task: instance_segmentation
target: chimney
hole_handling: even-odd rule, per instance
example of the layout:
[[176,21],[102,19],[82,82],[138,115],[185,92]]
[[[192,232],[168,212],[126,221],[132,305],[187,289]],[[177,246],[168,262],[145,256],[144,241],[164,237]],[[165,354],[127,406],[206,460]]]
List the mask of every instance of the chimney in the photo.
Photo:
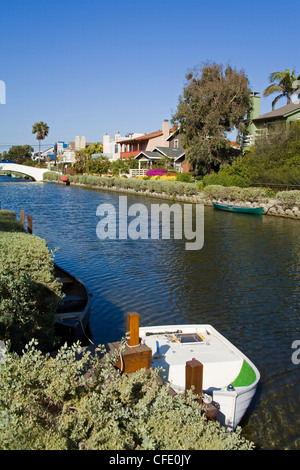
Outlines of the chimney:
[[85,148],[86,144],[86,140],[85,136],[82,136],[80,142],[80,148],[83,149]]
[[79,136],[76,136],[75,139],[75,150],[79,150],[80,148],[80,140]]
[[169,121],[165,119],[162,125],[163,137],[164,142],[164,146],[169,146],[169,143],[166,139],[169,137],[170,133],[170,128]]
[[107,134],[106,133],[103,137],[103,153],[105,154],[109,154],[110,152],[110,136]]

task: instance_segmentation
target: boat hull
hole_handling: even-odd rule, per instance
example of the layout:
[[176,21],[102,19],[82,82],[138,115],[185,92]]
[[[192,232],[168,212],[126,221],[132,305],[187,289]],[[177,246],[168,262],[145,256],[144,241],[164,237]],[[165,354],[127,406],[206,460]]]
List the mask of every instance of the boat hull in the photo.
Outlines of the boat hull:
[[226,211],[238,213],[243,213],[250,214],[259,215],[263,214],[263,207],[252,207],[236,206],[228,204],[213,203],[213,207],[216,209]]
[[[162,376],[177,393],[183,393],[185,389],[185,376],[186,362],[195,359],[203,364],[203,392],[217,409],[217,420],[228,429],[233,430],[237,427],[249,406],[256,391],[260,376],[258,369],[245,355],[222,335],[210,325],[168,325],[170,326],[148,327],[140,328],[140,340],[152,349],[152,368],[160,367],[164,369]],[[240,375],[245,361],[252,374],[250,383],[244,384],[240,381],[242,385],[228,388]],[[178,337],[178,332],[187,338],[187,342],[179,343],[171,337]],[[202,339],[188,342],[193,336],[197,335]]]
[[79,279],[60,267],[54,264],[55,272],[56,276],[62,285],[62,290],[63,296],[55,315],[57,333],[73,341],[81,340],[85,337],[87,337],[86,332],[89,325],[90,312],[91,308],[92,296],[87,286]]

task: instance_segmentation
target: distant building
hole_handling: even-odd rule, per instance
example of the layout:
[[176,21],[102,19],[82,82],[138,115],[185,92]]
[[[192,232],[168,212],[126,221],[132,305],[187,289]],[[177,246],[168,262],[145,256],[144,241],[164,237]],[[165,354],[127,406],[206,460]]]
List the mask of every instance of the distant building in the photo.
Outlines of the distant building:
[[106,133],[103,137],[103,156],[107,157],[113,161],[119,159],[121,156],[121,150],[122,150],[120,141],[121,142],[129,141],[133,138],[139,137],[145,134],[135,133],[129,134],[125,137],[121,137],[120,133],[118,131],[112,138],[107,134]]
[[[54,151],[54,147],[51,147],[41,152],[40,156],[40,160],[48,162],[55,159]],[[38,160],[39,158],[39,152],[37,151],[32,154],[32,159],[34,160]]]
[[167,140],[170,136],[170,125],[168,120],[165,120],[162,125],[162,129],[154,132],[137,136],[132,135],[125,139],[121,139],[117,142],[121,145],[120,154],[121,158],[127,158],[131,156],[136,156],[142,151],[151,151],[155,147],[170,147],[170,142]]
[[78,151],[85,148],[92,144],[86,142],[85,136],[80,137],[76,136],[74,141],[70,142],[66,144],[62,141],[57,142],[54,146],[54,153],[55,157],[59,163],[68,164],[74,164],[76,160],[76,151]]

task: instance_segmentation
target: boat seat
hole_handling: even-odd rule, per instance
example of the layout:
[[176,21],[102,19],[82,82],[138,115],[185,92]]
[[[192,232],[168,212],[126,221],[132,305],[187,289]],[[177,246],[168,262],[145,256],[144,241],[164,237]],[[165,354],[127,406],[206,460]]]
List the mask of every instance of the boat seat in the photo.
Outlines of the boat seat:
[[79,296],[75,296],[77,295],[72,296],[70,295],[71,296],[66,296],[61,299],[61,300],[63,303],[70,302],[82,302],[86,300],[85,297]]

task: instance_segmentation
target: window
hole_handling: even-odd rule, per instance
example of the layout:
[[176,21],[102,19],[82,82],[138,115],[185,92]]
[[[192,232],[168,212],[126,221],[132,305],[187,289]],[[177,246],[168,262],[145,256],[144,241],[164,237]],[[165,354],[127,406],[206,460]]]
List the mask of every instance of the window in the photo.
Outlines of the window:
[[179,147],[178,143],[179,145],[178,139],[175,139],[174,142],[174,148],[178,148]]

